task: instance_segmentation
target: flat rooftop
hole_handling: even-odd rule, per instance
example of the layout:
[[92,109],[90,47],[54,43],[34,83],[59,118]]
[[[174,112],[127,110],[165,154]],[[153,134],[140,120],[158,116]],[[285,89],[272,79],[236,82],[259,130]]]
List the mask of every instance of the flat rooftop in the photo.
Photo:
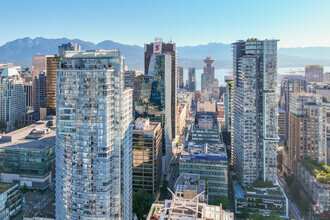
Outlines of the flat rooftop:
[[47,120],[41,120],[33,124],[28,126],[9,133],[2,136],[0,140],[0,149],[29,149],[42,150],[47,148],[55,144],[56,130],[54,126],[54,118],[52,117]]
[[193,129],[219,129],[219,127],[217,117],[217,113],[215,112],[196,112],[194,124]]
[[1,194],[8,190],[14,186],[15,186],[15,184],[7,183],[0,183],[0,194]]
[[227,160],[227,156],[226,149],[224,144],[213,144],[203,143],[199,144],[192,142],[190,142],[183,148],[180,159],[195,159],[216,160]]
[[[175,188],[175,193],[184,193],[184,198],[190,199],[199,194],[205,191],[205,181],[201,180],[200,179],[200,175],[196,174],[182,173],[178,178],[175,184],[174,190]],[[191,191],[196,192],[192,195],[191,195],[187,192],[189,191]]]

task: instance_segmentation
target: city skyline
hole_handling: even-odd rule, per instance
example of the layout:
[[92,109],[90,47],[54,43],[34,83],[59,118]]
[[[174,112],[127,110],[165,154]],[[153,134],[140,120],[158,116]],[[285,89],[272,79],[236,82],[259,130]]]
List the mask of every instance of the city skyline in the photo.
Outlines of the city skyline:
[[[19,0],[2,2],[3,11],[0,16],[3,29],[13,30],[4,35],[0,36],[0,46],[10,41],[28,36],[32,38],[38,37],[53,38],[67,37],[72,39],[77,38],[97,43],[107,39],[126,44],[142,46],[146,42],[150,41],[150,36],[162,36],[165,41],[172,40],[180,46],[193,46],[215,42],[228,44],[240,39],[245,39],[251,37],[256,37],[260,39],[280,39],[279,48],[286,47],[301,47],[330,46],[327,36],[329,32],[321,27],[326,27],[330,15],[326,12],[330,2],[323,0],[319,0],[317,5],[312,0],[298,1],[259,1],[261,0],[227,2],[223,1],[212,1],[208,4],[197,2],[179,1],[181,2],[168,1],[164,4],[147,0],[142,2],[127,1],[123,2],[99,1],[91,5],[89,1],[79,1],[79,7],[72,9],[75,5],[75,0],[69,3],[61,0],[54,2],[35,1],[32,8],[31,3]],[[66,14],[68,10],[58,10],[62,7],[70,9],[70,15]],[[155,15],[152,20],[149,16],[150,12]],[[82,24],[88,27],[83,29],[79,28]],[[134,39],[130,36],[134,32]],[[105,25],[110,28],[104,29]],[[64,20],[66,25],[62,25]],[[14,30],[9,28],[16,27]],[[87,14],[90,16],[81,16]],[[102,30],[101,34],[98,30]]]

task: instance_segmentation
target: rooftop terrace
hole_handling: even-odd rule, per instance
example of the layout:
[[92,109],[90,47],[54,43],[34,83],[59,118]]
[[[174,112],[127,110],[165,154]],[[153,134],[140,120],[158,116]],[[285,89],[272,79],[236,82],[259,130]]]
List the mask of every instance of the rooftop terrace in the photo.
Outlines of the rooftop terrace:
[[8,190],[14,186],[15,186],[15,184],[7,183],[0,183],[0,194],[1,194]]
[[211,144],[205,143],[201,144],[197,144],[193,142],[190,142],[189,144],[185,146],[183,150],[181,155],[181,159],[185,159],[192,158],[196,159],[219,160],[227,160],[226,148],[225,148],[224,144]]

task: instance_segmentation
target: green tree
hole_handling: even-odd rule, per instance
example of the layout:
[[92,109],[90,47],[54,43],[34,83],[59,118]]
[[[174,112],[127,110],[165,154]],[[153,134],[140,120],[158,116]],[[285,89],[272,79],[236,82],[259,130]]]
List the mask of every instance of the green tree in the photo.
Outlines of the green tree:
[[247,208],[244,208],[242,211],[241,216],[245,219],[247,219],[249,216],[249,212]]
[[295,199],[299,200],[300,198],[300,187],[298,182],[297,181],[293,181],[295,182],[290,186],[290,190],[291,194]]
[[147,192],[143,190],[140,190],[136,192],[133,191],[133,211],[136,213],[139,220],[142,220],[144,215],[148,213],[153,202],[153,198],[152,195]]
[[309,210],[310,206],[309,199],[304,195],[300,201],[299,200],[299,204],[301,208],[305,213],[306,214]]
[[167,192],[168,185],[168,181],[167,180],[163,180],[161,185],[160,192],[163,194]]
[[223,196],[218,196],[215,200],[211,201],[210,202],[211,205],[215,205],[219,206],[221,202],[222,205],[222,208],[225,209],[230,209],[229,200],[228,201],[227,197]]
[[26,183],[25,182],[21,190],[24,195],[28,190]]
[[7,123],[5,121],[1,120],[0,123],[0,133],[6,132],[7,127]]
[[281,220],[280,216],[274,212],[271,212],[269,216],[265,216],[258,212],[255,213],[250,216],[249,215],[249,220]]
[[289,187],[291,186],[294,181],[294,177],[290,176],[285,176],[285,180]]

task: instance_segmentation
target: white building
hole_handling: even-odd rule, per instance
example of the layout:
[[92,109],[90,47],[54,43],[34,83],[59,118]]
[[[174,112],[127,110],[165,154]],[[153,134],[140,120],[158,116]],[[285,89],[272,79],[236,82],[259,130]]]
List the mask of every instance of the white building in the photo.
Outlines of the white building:
[[56,219],[132,219],[132,213],[132,89],[124,90],[124,59],[120,54],[119,50],[97,50],[93,51],[65,51],[61,68],[57,70],[56,84],[57,90],[56,98],[57,124],[56,149]]
[[16,120],[26,113],[26,102],[24,88],[24,83],[22,79],[17,71],[14,67],[8,67],[3,70],[0,76],[0,121],[5,121],[7,124],[7,130],[13,130]]
[[276,182],[276,168],[277,164],[276,157],[276,146],[279,139],[278,134],[277,118],[278,111],[277,98],[278,94],[276,93],[277,83],[277,40],[265,40],[261,41],[254,39],[249,39],[246,41],[239,41],[233,44],[233,101],[232,106],[233,116],[233,144],[232,142],[234,169],[237,173],[237,177],[243,185],[251,184],[256,180]]

